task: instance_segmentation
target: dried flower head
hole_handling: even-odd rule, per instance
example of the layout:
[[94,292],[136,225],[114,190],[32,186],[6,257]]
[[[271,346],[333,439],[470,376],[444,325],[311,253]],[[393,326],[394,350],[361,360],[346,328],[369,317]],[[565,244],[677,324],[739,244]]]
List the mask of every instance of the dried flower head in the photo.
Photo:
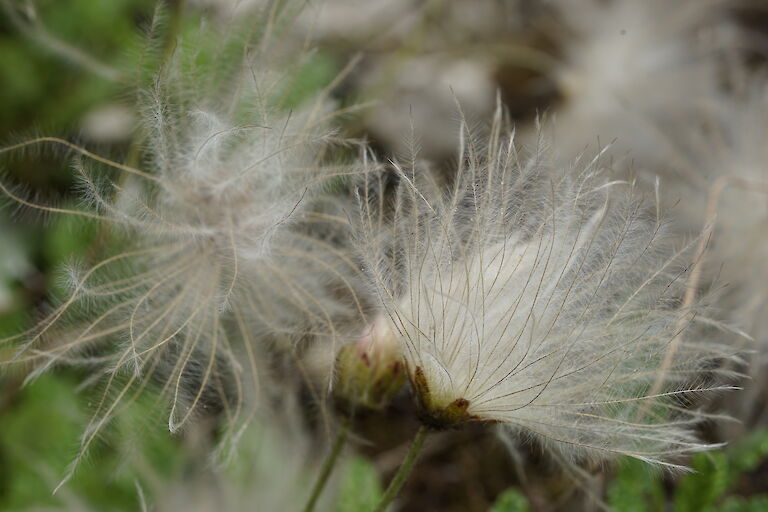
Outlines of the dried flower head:
[[553,168],[541,146],[527,157],[517,151],[512,136],[502,136],[498,113],[489,139],[462,141],[462,158],[447,194],[422,170],[395,165],[399,181],[391,205],[375,194],[386,185],[368,182],[361,186],[361,246],[380,298],[399,337],[411,383],[425,423],[434,427],[451,427],[467,421],[497,422],[512,431],[531,434],[565,456],[603,458],[623,454],[658,463],[667,455],[707,448],[692,433],[697,413],[684,407],[687,399],[703,390],[720,388],[702,376],[716,372],[705,362],[724,355],[718,346],[690,341],[683,332],[694,316],[694,307],[678,309],[684,286],[678,254],[665,249],[661,221],[647,211],[629,183],[607,181],[599,170],[599,160],[564,170]]
[[[349,224],[345,219],[321,211],[323,185],[330,177],[346,173],[341,165],[324,166],[324,148],[336,138],[326,124],[332,117],[324,107],[322,93],[316,104],[292,113],[276,108],[279,85],[261,53],[263,44],[241,64],[230,68],[214,59],[214,69],[199,81],[188,56],[181,48],[156,78],[155,87],[145,92],[142,169],[113,162],[60,140],[45,138],[26,143],[55,142],[67,145],[100,166],[95,173],[81,162],[76,165],[86,208],[75,210],[47,207],[27,200],[3,184],[1,190],[24,206],[97,220],[102,228],[105,258],[84,270],[74,267],[69,272],[69,295],[32,329],[8,341],[22,341],[16,362],[36,363],[31,378],[57,363],[78,363],[97,367],[106,380],[106,390],[81,444],[84,451],[104,424],[154,379],[170,402],[169,429],[175,431],[203,409],[225,412],[231,426],[250,415],[243,413],[260,393],[261,355],[264,333],[318,333],[336,341],[332,315],[357,301],[348,279],[349,259],[330,242],[301,230],[303,225],[320,222],[334,226]],[[120,177],[109,178],[108,166],[123,172]],[[265,304],[280,308],[276,315]]]

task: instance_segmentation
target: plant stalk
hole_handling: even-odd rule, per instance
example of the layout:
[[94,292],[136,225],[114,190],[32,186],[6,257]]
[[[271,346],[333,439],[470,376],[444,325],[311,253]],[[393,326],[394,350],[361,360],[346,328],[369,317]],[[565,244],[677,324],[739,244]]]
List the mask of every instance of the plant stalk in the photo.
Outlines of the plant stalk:
[[320,496],[332,473],[341,452],[347,440],[352,420],[351,417],[345,419],[341,426],[331,449],[323,464],[308,501],[304,508],[304,512],[312,512],[314,509]]
[[430,431],[426,426],[422,425],[418,431],[408,452],[400,467],[373,512],[384,512],[389,505],[397,496],[410,474],[423,446],[424,442]]

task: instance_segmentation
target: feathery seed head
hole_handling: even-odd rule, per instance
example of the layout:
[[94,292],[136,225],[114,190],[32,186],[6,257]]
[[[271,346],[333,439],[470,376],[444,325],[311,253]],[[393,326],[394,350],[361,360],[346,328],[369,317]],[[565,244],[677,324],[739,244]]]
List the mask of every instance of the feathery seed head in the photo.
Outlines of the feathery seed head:
[[[442,428],[473,420],[502,423],[510,430],[527,432],[569,456],[607,457],[621,453],[657,463],[667,454],[706,448],[695,441],[691,427],[697,416],[680,404],[685,397],[709,386],[698,381],[705,360],[723,355],[719,348],[690,342],[681,331],[693,320],[695,309],[676,310],[684,287],[677,255],[664,251],[662,223],[647,212],[630,184],[607,181],[599,171],[597,158],[582,169],[555,170],[541,150],[526,157],[515,148],[512,137],[502,137],[498,114],[488,140],[467,139],[450,194],[439,191],[416,169],[405,171],[396,164],[400,181],[392,206],[371,199],[370,182],[361,188],[361,243],[376,290],[399,337],[412,386],[426,424]],[[389,237],[375,236],[383,230]]]
[[[8,341],[23,341],[16,360],[37,363],[31,379],[56,363],[79,363],[103,369],[107,387],[81,443],[84,452],[110,418],[154,380],[170,403],[169,429],[178,430],[203,409],[222,412],[231,426],[250,418],[255,396],[261,395],[264,344],[256,341],[266,333],[311,329],[307,325],[322,325],[321,334],[335,340],[332,315],[340,300],[324,300],[340,294],[347,285],[344,253],[321,239],[302,233],[293,219],[316,220],[314,205],[331,170],[323,164],[325,146],[333,139],[323,101],[292,113],[279,111],[265,91],[275,91],[266,57],[257,52],[223,74],[190,75],[181,48],[157,77],[154,88],[144,94],[143,125],[143,170],[110,161],[58,139],[39,140],[64,144],[99,163],[125,172],[118,179],[95,178],[78,164],[82,190],[91,209],[66,211],[32,204],[3,186],[5,192],[26,206],[98,219],[104,226],[106,258],[73,277],[69,295],[30,331]],[[271,315],[260,306],[270,301],[281,306],[281,315]],[[323,288],[330,281],[341,282],[331,293]],[[348,223],[329,214],[333,224]],[[214,59],[213,67],[224,64]]]
[[[717,87],[717,62],[714,49],[706,45],[699,36],[703,29],[711,28],[713,19],[722,19],[713,8],[719,0],[667,2],[663,0],[636,1],[618,0],[606,3],[594,0],[575,0],[554,2],[567,28],[562,32],[574,35],[562,42],[566,51],[564,61],[555,74],[565,97],[564,106],[558,111],[556,128],[561,150],[568,148],[567,154],[576,153],[599,137],[604,143],[618,137],[620,143],[612,148],[614,153],[629,151],[634,155],[653,155],[660,143],[649,126],[669,120],[672,112],[677,118],[696,107],[696,102],[712,93]],[[585,135],[584,125],[590,127]]]

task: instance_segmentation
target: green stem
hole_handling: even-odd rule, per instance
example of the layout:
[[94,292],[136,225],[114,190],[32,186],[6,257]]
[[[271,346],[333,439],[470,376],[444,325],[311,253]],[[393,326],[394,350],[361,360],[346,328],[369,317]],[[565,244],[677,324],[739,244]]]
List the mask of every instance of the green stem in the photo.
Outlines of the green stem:
[[309,499],[304,509],[304,512],[312,512],[333,470],[341,452],[346,442],[348,436],[351,423],[351,417],[345,419],[339,430],[333,445],[324,463],[320,473],[316,481]]
[[401,465],[373,512],[384,512],[389,505],[399,493],[401,489],[411,472],[423,446],[423,444],[430,431],[427,427],[422,425],[418,431],[412,444],[406,456]]
[[181,29],[182,21],[186,0],[174,0],[169,2],[169,6],[171,12],[166,35],[163,44],[163,53],[161,63],[161,67],[165,66],[176,49],[177,39]]

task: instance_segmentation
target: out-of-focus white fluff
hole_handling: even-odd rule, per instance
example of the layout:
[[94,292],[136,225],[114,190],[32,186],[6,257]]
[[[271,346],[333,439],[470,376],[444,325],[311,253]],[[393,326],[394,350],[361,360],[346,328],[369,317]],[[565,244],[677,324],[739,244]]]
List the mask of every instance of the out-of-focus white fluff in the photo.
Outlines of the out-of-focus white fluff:
[[[672,201],[680,200],[681,214],[694,229],[702,229],[707,222],[706,201],[717,181],[723,182],[716,213],[716,230],[708,251],[717,261],[717,266],[725,262],[724,273],[741,273],[745,268],[756,269],[762,266],[737,261],[768,252],[768,239],[765,235],[768,197],[763,187],[768,181],[768,147],[765,142],[768,135],[768,80],[750,76],[745,83],[737,87],[730,93],[714,94],[692,117],[670,125],[663,132],[674,151],[662,154],[668,164],[663,170],[674,188],[667,194]],[[744,283],[756,283],[755,277],[742,274]],[[697,200],[691,200],[692,194],[696,195]]]
[[632,0],[613,0],[606,2],[595,0],[558,0],[553,3],[565,26],[564,33],[569,34],[562,42],[565,49],[563,65],[555,73],[564,95],[563,106],[558,109],[556,126],[558,146],[564,153],[570,154],[596,142],[599,137],[603,146],[618,137],[618,143],[611,148],[614,154],[629,151],[633,157],[653,155],[664,142],[657,132],[657,127],[673,116],[680,118],[697,106],[701,99],[709,96],[717,86],[717,61],[712,42],[712,20],[717,18],[716,1],[683,0],[672,2],[661,0],[636,1]]
[[[598,160],[564,169],[554,168],[542,146],[526,156],[516,150],[512,136],[501,136],[498,116],[490,138],[462,142],[462,157],[449,193],[442,193],[424,171],[397,166],[399,181],[394,202],[387,205],[377,193],[383,185],[369,182],[361,187],[361,244],[379,296],[399,337],[414,389],[428,424],[472,420],[502,423],[511,432],[531,434],[566,457],[602,459],[621,454],[660,464],[670,455],[708,448],[694,438],[697,413],[684,407],[689,395],[720,386],[703,377],[718,372],[706,363],[727,354],[720,346],[688,339],[684,331],[693,316],[694,308],[678,309],[684,286],[684,268],[679,266],[679,255],[667,248],[663,225],[655,215],[649,214],[629,183],[609,182],[600,171]],[[659,370],[671,345],[676,347],[665,370]]]
[[[69,212],[102,221],[106,258],[83,270],[73,267],[69,273],[69,295],[30,331],[4,342],[22,341],[16,361],[36,363],[31,379],[56,363],[78,363],[96,367],[107,387],[81,443],[84,452],[110,418],[154,380],[170,403],[169,427],[174,432],[203,410],[225,413],[228,426],[246,419],[262,390],[264,337],[269,334],[324,337],[334,343],[338,340],[334,314],[362,311],[351,282],[357,268],[330,237],[345,233],[346,218],[322,211],[324,184],[333,176],[348,173],[340,163],[331,168],[323,165],[324,151],[335,138],[327,123],[331,117],[321,103],[291,113],[274,109],[278,88],[266,58],[261,57],[262,46],[245,61],[230,67],[219,61],[200,79],[182,48],[156,78],[154,89],[145,92],[143,170],[112,163],[127,174],[119,179],[100,177],[78,164],[82,192],[89,209]],[[330,236],[301,226],[326,223]],[[5,191],[27,206],[34,206],[4,186]]]
[[[367,124],[374,137],[384,143],[397,154],[408,154],[409,148],[404,135],[412,131],[419,134],[420,153],[423,157],[438,160],[456,155],[455,139],[459,123],[456,118],[456,101],[460,102],[468,117],[485,119],[492,114],[494,105],[494,85],[491,67],[480,59],[449,59],[431,56],[421,56],[403,61],[395,83],[390,84],[381,102],[368,116]],[[363,89],[376,90],[378,84],[387,83],[390,64],[384,62],[374,68],[364,79]]]
[[756,342],[750,373],[752,380],[746,383],[737,408],[732,408],[733,413],[747,425],[757,420],[755,401],[760,400],[766,386],[765,373],[768,349],[768,268],[765,258],[768,253],[768,166],[768,80],[746,72],[736,72],[730,77],[735,83],[731,91],[710,96],[706,105],[688,120],[681,120],[665,128],[664,133],[674,150],[666,155],[667,167],[660,169],[670,186],[667,195],[669,200],[680,202],[676,205],[681,221],[680,231],[711,228],[711,237],[702,261],[704,277],[700,285],[706,288],[715,278],[726,286],[720,294],[719,316],[746,331]]
[[[217,471],[210,468],[196,468],[188,475],[179,475],[169,482],[157,481],[150,497],[154,503],[152,510],[159,512],[173,512],[181,510],[193,512],[208,512],[212,510],[223,510],[235,512],[293,510],[301,510],[304,505],[316,472],[319,468],[312,462],[317,454],[317,447],[305,433],[298,433],[284,426],[257,423],[250,426],[241,445],[237,459],[224,471]],[[328,511],[335,496],[334,488],[335,479],[331,479],[320,505]]]
[[[132,447],[127,449],[128,454],[121,469],[135,476],[140,512],[209,512],[213,510],[232,512],[299,510],[304,506],[319,464],[317,445],[308,433],[296,427],[301,422],[296,418],[289,422],[261,417],[244,430],[238,456],[223,467],[213,466],[196,458],[204,451],[199,445],[185,452],[182,465],[178,464],[172,474],[162,473]],[[74,489],[64,489],[55,496],[56,505],[18,509],[28,512],[100,512],[104,510],[88,503],[89,496],[79,495]],[[331,477],[320,503],[323,510],[330,510],[335,499],[337,478]]]

